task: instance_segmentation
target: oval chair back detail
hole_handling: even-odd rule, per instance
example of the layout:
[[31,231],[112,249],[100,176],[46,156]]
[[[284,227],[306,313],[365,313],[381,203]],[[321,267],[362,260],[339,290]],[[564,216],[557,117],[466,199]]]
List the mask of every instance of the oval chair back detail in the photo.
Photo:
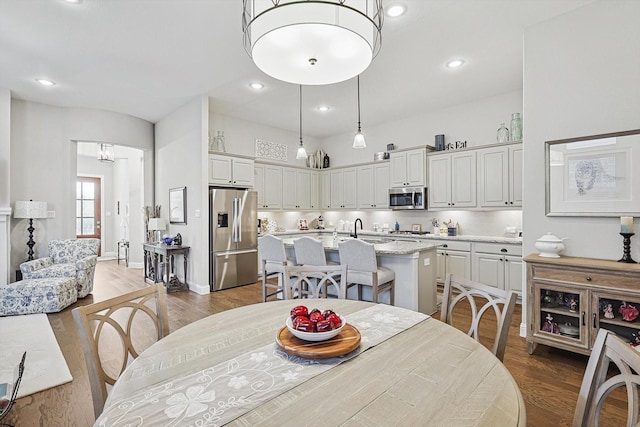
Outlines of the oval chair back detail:
[[[80,343],[84,354],[90,383],[95,415],[97,417],[101,414],[108,394],[107,385],[112,386],[130,362],[151,344],[169,334],[169,328],[166,299],[166,292],[162,283],[103,301],[73,309],[72,314],[78,331]],[[109,353],[109,357],[101,358],[100,351]],[[148,330],[148,326],[153,326],[153,330]]]
[[298,298],[327,298],[330,294],[336,296],[340,299],[346,299],[346,281],[347,269],[346,265],[327,265],[323,266],[304,265],[300,266],[285,266],[285,283],[290,284],[292,295],[297,295]]
[[372,288],[372,302],[378,303],[378,299],[380,293],[390,291],[389,298],[390,304],[394,306],[395,272],[387,268],[378,266],[374,245],[357,239],[352,239],[339,243],[339,251],[340,263],[347,266],[347,282],[349,286],[353,285],[357,285],[358,289],[358,299],[362,301],[362,287],[367,286]]
[[[258,248],[262,264],[262,280],[263,302],[266,302],[269,297],[282,293],[285,300],[291,298],[288,291],[289,287],[283,286],[285,282],[284,279],[285,266],[291,264],[287,258],[283,240],[272,235],[267,234],[258,238]],[[277,278],[277,284],[269,283],[268,279]],[[274,289],[270,293],[269,289]]]
[[[479,342],[479,328],[480,322],[487,311],[493,308],[497,324],[495,337],[492,352],[499,360],[503,361],[510,322],[515,306],[517,295],[512,291],[507,291],[459,277],[447,273],[445,281],[441,314],[441,321],[451,325],[454,307],[461,301],[468,301],[471,311],[471,324],[467,334]],[[478,309],[478,303],[482,304]]]

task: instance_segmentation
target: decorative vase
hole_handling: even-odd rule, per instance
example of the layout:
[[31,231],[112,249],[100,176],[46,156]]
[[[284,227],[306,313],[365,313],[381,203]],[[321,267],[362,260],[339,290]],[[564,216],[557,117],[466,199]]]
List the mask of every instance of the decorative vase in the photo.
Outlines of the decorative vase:
[[509,140],[509,129],[504,125],[506,124],[502,123],[497,131],[497,142],[500,143],[508,142]]
[[510,141],[517,141],[522,140],[522,121],[519,113],[513,113],[510,125]]
[[217,151],[222,152],[226,152],[224,132],[219,130],[216,137],[216,145]]

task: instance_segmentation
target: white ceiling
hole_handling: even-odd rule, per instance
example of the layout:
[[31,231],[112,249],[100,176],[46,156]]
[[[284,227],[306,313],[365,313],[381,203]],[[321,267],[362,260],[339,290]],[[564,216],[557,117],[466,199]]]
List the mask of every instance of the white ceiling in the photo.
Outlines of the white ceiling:
[[[298,87],[272,79],[257,69],[244,50],[241,24],[242,0],[86,0],[76,5],[60,0],[0,0],[0,87],[11,89],[12,97],[58,106],[95,108],[124,113],[155,122],[198,95],[207,94],[214,98],[216,112],[298,132]],[[385,18],[381,53],[361,76],[362,125],[392,120],[408,115],[472,101],[522,88],[523,28],[595,1],[586,0],[384,0],[385,7],[400,2],[409,8],[402,18]],[[318,138],[356,130],[356,83],[354,79],[329,86],[305,86],[304,91],[304,134]],[[459,70],[448,70],[443,65],[452,58],[463,58],[467,63]],[[48,89],[36,83],[35,78],[48,78],[58,83]],[[258,93],[247,86],[253,80],[266,84]],[[315,108],[321,104],[331,105],[330,113],[320,113]]]

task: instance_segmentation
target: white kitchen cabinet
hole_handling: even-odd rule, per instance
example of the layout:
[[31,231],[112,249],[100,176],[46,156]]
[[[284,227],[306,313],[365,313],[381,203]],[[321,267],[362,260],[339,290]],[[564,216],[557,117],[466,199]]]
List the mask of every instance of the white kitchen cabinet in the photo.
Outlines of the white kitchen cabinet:
[[426,154],[426,149],[416,149],[399,152],[390,152],[390,186],[395,188],[400,187],[426,187],[426,166],[425,162]]
[[357,209],[356,194],[356,189],[357,177],[356,168],[347,168],[330,171],[330,191],[331,209]]
[[254,168],[255,174],[255,188],[257,192],[258,205],[258,209],[271,210],[280,210],[282,207],[282,167],[278,166],[262,164],[256,164]]
[[428,209],[434,209],[447,208],[447,209],[470,208],[477,206],[476,191],[476,151],[464,151],[455,153],[435,154],[428,155],[429,187],[429,200]]
[[250,159],[240,158],[215,154],[209,154],[209,184],[222,186],[235,187],[250,188],[254,187],[254,177],[255,173],[254,166],[254,161]]
[[514,145],[493,147],[478,150],[478,203],[480,207],[522,207],[522,145],[519,143]]
[[437,282],[441,284],[445,282],[446,274],[450,273],[459,277],[471,279],[471,242],[449,241],[438,247],[436,256],[437,264]]
[[319,178],[320,174],[315,171],[310,171],[310,178],[310,209],[320,209],[320,187]]
[[282,190],[283,192],[283,209],[311,209],[311,171],[307,170],[291,168],[283,168]]
[[331,177],[329,171],[324,171],[319,173],[320,189],[320,196],[319,194],[320,202],[320,209],[331,209]]
[[388,208],[389,172],[389,164],[385,162],[357,167],[357,199],[358,209],[384,209]]
[[473,269],[472,280],[504,290],[512,290],[522,296],[522,274],[523,270],[522,253],[522,247],[519,245],[515,245],[491,243],[475,243],[472,262]]

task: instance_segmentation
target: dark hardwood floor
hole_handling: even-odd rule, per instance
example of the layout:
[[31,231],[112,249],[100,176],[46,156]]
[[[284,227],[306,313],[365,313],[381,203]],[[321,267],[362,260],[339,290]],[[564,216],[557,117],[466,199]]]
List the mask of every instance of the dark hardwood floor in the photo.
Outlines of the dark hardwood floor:
[[[93,424],[94,418],[89,386],[84,360],[71,313],[71,308],[99,301],[146,286],[143,280],[142,270],[125,268],[123,264],[118,265],[115,261],[100,261],[97,267],[93,293],[62,312],[47,315],[74,379],[69,383],[19,399],[5,421],[16,426],[88,426]],[[521,318],[521,307],[517,306],[510,328],[504,363],[518,383],[526,404],[528,426],[570,426],[583,374],[588,357],[539,345],[534,355],[528,355],[526,341],[518,335]],[[192,292],[179,292],[168,294],[167,299],[171,331],[214,313],[261,301],[260,283],[200,296]],[[626,413],[626,401],[623,393],[615,393],[611,403],[606,405],[600,425],[623,426]],[[455,325],[462,329],[469,318],[469,311],[463,307],[454,313]],[[492,331],[488,328],[483,334],[481,342],[485,342]],[[433,316],[439,318],[439,312]],[[429,425],[428,419],[423,425]]]

